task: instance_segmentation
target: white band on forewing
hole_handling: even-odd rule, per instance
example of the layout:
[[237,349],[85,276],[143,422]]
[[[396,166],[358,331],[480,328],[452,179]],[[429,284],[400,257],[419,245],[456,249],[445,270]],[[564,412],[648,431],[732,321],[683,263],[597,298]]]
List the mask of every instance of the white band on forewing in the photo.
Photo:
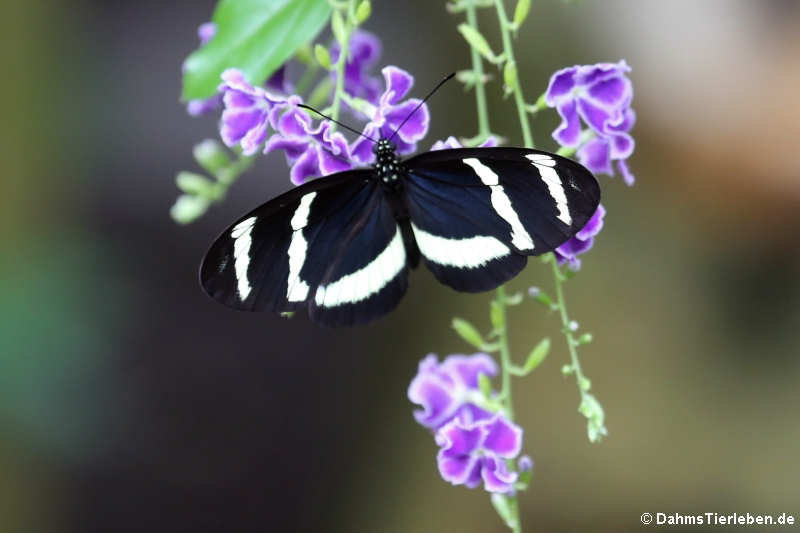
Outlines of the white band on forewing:
[[568,203],[563,186],[562,181],[555,169],[555,161],[551,156],[544,154],[530,154],[524,157],[529,159],[539,172],[542,179],[547,186],[550,194],[556,204],[556,207],[559,212],[557,218],[566,224],[571,226],[572,220],[569,211]]
[[308,223],[311,204],[318,193],[310,192],[302,197],[298,206],[290,222],[293,232],[288,250],[289,273],[287,279],[287,302],[304,302],[308,296],[309,286],[299,277],[307,255],[308,245],[303,234],[303,229]]
[[497,174],[477,158],[464,158],[463,162],[473,168],[478,176],[484,184],[490,187],[491,193],[491,204],[497,214],[503,219],[511,225],[511,231],[512,243],[518,250],[533,250],[534,244],[530,236],[522,224],[517,214],[512,207],[511,202],[504,189],[499,183],[499,178]]
[[249,254],[252,243],[251,233],[257,217],[250,217],[238,223],[232,230],[230,234],[232,239],[234,239],[234,268],[237,281],[237,291],[241,301],[246,300],[252,289],[248,277],[248,270],[250,262],[250,258]]

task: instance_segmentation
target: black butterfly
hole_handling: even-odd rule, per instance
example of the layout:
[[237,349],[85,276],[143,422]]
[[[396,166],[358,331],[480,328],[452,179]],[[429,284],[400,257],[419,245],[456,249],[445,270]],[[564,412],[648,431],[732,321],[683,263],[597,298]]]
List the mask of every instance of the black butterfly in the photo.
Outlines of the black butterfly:
[[217,239],[206,255],[200,270],[201,286],[215,300],[239,310],[287,312],[307,308],[311,319],[326,326],[343,326],[369,322],[395,309],[408,287],[409,268],[417,268],[421,257],[438,280],[458,291],[476,292],[494,289],[517,275],[525,266],[528,256],[550,252],[581,230],[595,212],[600,198],[600,187],[590,171],[570,159],[538,150],[508,147],[452,149],[426,152],[401,162],[390,139],[380,139],[375,145],[376,162],[372,168],[346,171],[311,181],[275,198],[240,218]]

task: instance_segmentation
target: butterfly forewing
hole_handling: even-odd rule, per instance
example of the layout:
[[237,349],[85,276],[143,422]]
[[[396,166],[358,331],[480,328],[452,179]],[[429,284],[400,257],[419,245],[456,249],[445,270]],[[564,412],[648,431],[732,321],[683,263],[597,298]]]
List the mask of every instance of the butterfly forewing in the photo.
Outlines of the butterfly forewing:
[[375,202],[374,181],[369,179],[371,172],[363,170],[340,173],[302,185],[266,203],[244,216],[219,236],[208,252],[201,267],[201,285],[210,296],[229,307],[250,311],[269,310],[277,312],[295,310],[307,305],[309,297],[324,275],[345,236],[362,213],[371,209],[370,202]]
[[432,151],[413,158],[405,163],[408,173],[405,187],[409,212],[416,241],[428,267],[441,282],[461,291],[480,291],[494,288],[515,276],[525,266],[527,255],[537,255],[552,251],[580,230],[596,210],[600,195],[599,186],[590,172],[575,162],[550,153],[521,148],[479,148]]

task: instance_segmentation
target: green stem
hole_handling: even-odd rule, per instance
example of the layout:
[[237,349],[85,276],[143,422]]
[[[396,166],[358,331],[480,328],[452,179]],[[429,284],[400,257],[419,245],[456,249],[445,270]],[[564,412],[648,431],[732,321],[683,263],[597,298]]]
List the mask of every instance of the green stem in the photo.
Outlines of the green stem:
[[582,370],[577,350],[578,342],[570,328],[570,321],[567,310],[563,287],[564,277],[555,258],[552,258],[551,261],[554,277],[557,307],[558,307],[562,324],[562,330],[564,333],[571,361],[571,367],[576,379],[582,400],[587,393],[580,384],[587,382]]
[[[498,312],[498,326],[497,330],[502,372],[501,378],[502,382],[501,396],[504,409],[508,420],[513,421],[514,415],[511,378],[513,365],[511,360],[506,309],[507,304],[504,286],[502,285],[496,289],[496,301]],[[514,533],[521,533],[521,522],[519,516],[519,507],[517,497],[507,496],[509,504],[509,520],[507,524]],[[514,470],[513,462],[509,461],[509,469]]]
[[[518,80],[514,85],[513,90],[515,102],[517,109],[522,132],[524,145],[531,148],[535,147],[528,120],[526,106],[522,91],[521,85]],[[500,24],[500,28],[506,61],[516,66],[510,32],[510,24],[504,7],[503,0],[495,0],[495,4]]]
[[[349,39],[354,28],[351,22],[355,17],[355,0],[347,0],[347,16],[344,17],[344,33],[343,40],[345,41],[340,43],[340,51],[338,60],[336,66],[336,74],[337,76],[333,102],[330,113],[332,118],[338,120],[339,116],[339,112],[344,91],[344,72],[349,52]],[[329,131],[334,132],[337,124],[333,123]],[[343,4],[333,5],[337,9],[343,9]]]
[[[479,140],[476,144],[484,141],[490,134],[489,115],[488,117],[484,78],[484,71],[480,54],[475,48],[470,47],[472,67],[475,78],[475,85],[476,103],[478,119],[478,133],[477,137]],[[467,22],[477,33],[478,27],[475,3],[469,2],[466,8]]]
[[512,364],[511,360],[506,317],[506,299],[504,287],[501,285],[496,292],[496,301],[499,311],[499,315],[498,342],[500,354],[502,371],[502,384],[501,395],[508,419],[513,421],[514,414],[513,409],[511,383],[511,372]]

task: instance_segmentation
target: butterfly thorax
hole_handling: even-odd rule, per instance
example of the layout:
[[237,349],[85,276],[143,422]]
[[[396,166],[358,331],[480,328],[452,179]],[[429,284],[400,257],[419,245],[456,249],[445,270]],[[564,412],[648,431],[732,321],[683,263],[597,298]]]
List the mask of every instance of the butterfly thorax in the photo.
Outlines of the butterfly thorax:
[[375,162],[373,166],[378,177],[384,185],[392,189],[397,189],[400,185],[400,179],[404,172],[403,166],[397,158],[396,147],[392,142],[387,139],[381,139],[375,144],[373,148],[376,158]]

